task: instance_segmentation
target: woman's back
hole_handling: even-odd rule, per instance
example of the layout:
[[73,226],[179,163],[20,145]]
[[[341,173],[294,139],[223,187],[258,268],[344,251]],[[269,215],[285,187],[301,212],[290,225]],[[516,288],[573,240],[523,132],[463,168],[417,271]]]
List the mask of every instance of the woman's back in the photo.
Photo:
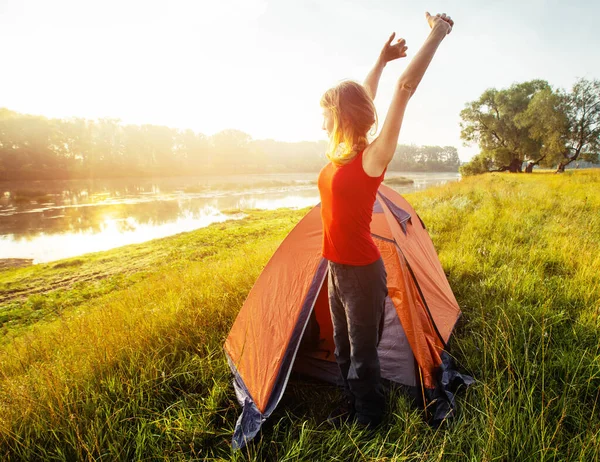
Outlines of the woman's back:
[[371,177],[364,171],[362,163],[363,149],[351,161],[344,165],[337,165],[332,162],[328,163],[321,171],[318,178],[318,185],[321,198],[321,213],[323,224],[323,256],[328,260],[343,264],[358,265],[356,266],[371,264],[379,258],[380,254],[370,234],[370,227],[373,206],[376,198],[376,194],[385,174],[385,170],[379,177]]

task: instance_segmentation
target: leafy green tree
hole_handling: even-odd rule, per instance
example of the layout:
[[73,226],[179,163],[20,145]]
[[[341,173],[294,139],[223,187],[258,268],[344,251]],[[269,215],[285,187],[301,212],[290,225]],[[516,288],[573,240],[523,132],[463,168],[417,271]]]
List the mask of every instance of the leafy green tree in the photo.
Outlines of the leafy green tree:
[[[97,120],[79,118],[57,119],[22,114],[0,107],[0,179],[27,179],[129,177],[156,175],[188,175],[279,172],[318,172],[326,162],[325,154],[327,141],[280,142],[273,140],[252,140],[248,134],[238,130],[224,130],[210,137],[190,130],[179,130],[157,125],[124,125],[117,119],[106,118]],[[433,146],[399,145],[390,170],[445,171],[457,171],[459,160],[457,150],[451,146]]]
[[515,84],[507,89],[499,90],[492,88],[485,91],[478,100],[468,103],[461,113],[461,138],[468,144],[477,142],[481,150],[481,159],[486,159],[486,163],[480,163],[479,167],[490,164],[487,160],[491,160],[491,170],[500,171],[520,172],[523,161],[538,157],[543,143],[531,137],[529,127],[521,125],[516,122],[519,115],[526,111],[531,100],[538,92],[550,87],[545,80],[533,80],[528,82]]
[[142,132],[147,140],[149,150],[145,154],[149,156],[147,160],[155,174],[170,174],[177,173],[177,169],[174,160],[173,152],[175,144],[176,130],[169,127],[149,124],[141,125]]
[[457,149],[452,146],[428,146],[406,145],[401,144],[397,146],[395,154],[387,170],[414,171],[458,171],[460,161]]
[[197,133],[190,129],[188,129],[177,133],[175,141],[175,150],[180,164],[197,171],[203,169],[205,170],[210,167],[212,160],[212,152],[208,138],[201,133]]
[[[560,89],[555,90],[546,84],[539,84],[523,111],[506,111],[507,116],[502,120],[502,111],[497,103],[497,90],[488,90],[478,102],[473,103],[461,113],[463,120],[461,137],[468,141],[479,141],[482,152],[474,161],[475,165],[462,170],[474,173],[479,172],[487,167],[491,170],[515,170],[510,168],[510,162],[514,162],[515,167],[523,161],[528,161],[526,172],[531,172],[536,165],[547,167],[557,166],[557,172],[563,172],[566,166],[577,159],[597,163],[600,149],[600,80],[579,79],[573,86],[570,93]],[[513,134],[512,141],[510,136],[503,136],[503,133]],[[520,149],[515,148],[516,142],[520,145]]]
[[460,160],[457,148],[453,146],[443,146],[441,154],[441,161],[445,168],[445,169],[450,170],[457,171],[460,165]]
[[227,129],[214,134],[211,138],[212,145],[214,149],[214,156],[213,165],[217,173],[242,173],[246,171],[244,165],[248,160],[250,151],[249,146],[251,139],[250,135],[239,130],[231,129]]
[[122,177],[123,166],[122,163],[122,134],[119,120],[111,118],[103,118],[90,125],[90,129],[92,132],[91,148],[93,153],[92,158],[93,162],[91,168],[98,171],[102,171],[104,175],[114,174]]
[[417,161],[420,157],[420,152],[419,154],[420,147],[413,144],[411,145],[398,145],[393,158],[389,166],[389,170],[395,170],[406,171],[415,170],[419,168]]
[[564,172],[566,166],[572,162],[579,159],[590,162],[598,162],[600,147],[600,80],[588,80],[581,77],[574,85],[571,92],[564,97],[563,107],[566,114],[567,123],[563,133],[564,145],[556,172]]
[[547,168],[557,164],[557,158],[561,156],[565,148],[566,134],[568,127],[568,120],[564,105],[566,101],[566,96],[562,90],[555,91],[549,87],[541,90],[533,97],[525,111],[515,117],[515,124],[521,128],[527,128],[531,137],[539,141],[541,145],[537,159],[531,157],[526,168],[526,172],[531,173],[534,166],[539,165]]
[[[59,155],[63,158],[65,174],[66,178],[79,178],[87,176],[89,177],[93,167],[91,160],[92,142],[91,130],[93,126],[93,122],[82,118],[72,118],[58,121],[62,149],[59,150]],[[60,176],[57,171],[52,177],[56,178]]]
[[11,170],[19,172],[19,176],[24,179],[46,178],[44,172],[53,166],[62,164],[62,159],[59,152],[62,144],[56,120],[34,115],[21,114],[3,109],[0,114],[0,151],[5,172]]
[[494,166],[494,161],[489,154],[485,153],[479,153],[472,158],[469,162],[459,167],[459,171],[462,176],[467,176],[480,174],[488,172],[492,170]]

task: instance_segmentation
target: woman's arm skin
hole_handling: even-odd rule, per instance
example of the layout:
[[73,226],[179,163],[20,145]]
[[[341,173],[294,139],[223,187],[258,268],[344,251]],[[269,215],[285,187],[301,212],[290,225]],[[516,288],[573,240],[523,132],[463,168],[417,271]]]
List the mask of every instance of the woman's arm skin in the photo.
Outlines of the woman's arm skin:
[[367,76],[363,84],[363,85],[374,101],[376,94],[380,78],[384,68],[387,63],[388,62],[401,57],[406,57],[406,53],[407,47],[403,38],[398,39],[394,45],[391,44],[395,36],[395,32],[394,31],[382,49],[374,66]]
[[451,31],[454,23],[450,17],[444,14],[433,16],[426,12],[426,17],[431,28],[430,35],[400,77],[395,87],[394,95],[380,134],[365,150],[363,157],[363,168],[368,175],[375,177],[380,176],[394,156],[407,103],[415,91],[423,77],[440,43]]

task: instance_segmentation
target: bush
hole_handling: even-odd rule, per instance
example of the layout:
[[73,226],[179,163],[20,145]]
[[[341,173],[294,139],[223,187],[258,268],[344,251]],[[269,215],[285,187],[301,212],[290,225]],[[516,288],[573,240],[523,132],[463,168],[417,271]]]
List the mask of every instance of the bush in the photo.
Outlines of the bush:
[[490,171],[493,167],[493,161],[491,157],[487,154],[483,153],[479,153],[471,159],[471,161],[459,167],[459,171],[462,176],[470,176],[485,173]]

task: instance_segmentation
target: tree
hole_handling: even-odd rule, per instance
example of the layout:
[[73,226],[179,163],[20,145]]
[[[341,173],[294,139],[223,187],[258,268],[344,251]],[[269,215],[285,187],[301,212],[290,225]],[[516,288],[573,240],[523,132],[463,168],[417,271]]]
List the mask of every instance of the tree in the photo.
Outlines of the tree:
[[216,173],[242,173],[245,171],[244,164],[248,161],[249,153],[249,146],[251,139],[250,135],[239,130],[231,129],[227,129],[214,134],[211,138],[212,145],[214,149],[215,160],[213,158],[213,166],[216,170]]
[[60,164],[62,159],[60,151],[63,144],[57,120],[53,119],[48,119],[42,116],[20,114],[3,108],[0,112],[0,153],[5,172],[17,171],[20,177],[28,179],[45,178],[50,169]]
[[438,167],[441,162],[441,156],[442,148],[439,146],[422,146],[420,150],[420,155],[419,162],[426,164],[430,164],[435,167]]
[[151,172],[151,161],[148,153],[151,152],[151,146],[149,140],[144,130],[138,125],[126,125],[122,127],[123,151],[123,161],[125,170],[134,173],[147,172]]
[[563,172],[566,166],[576,160],[580,159],[592,162],[598,162],[600,127],[600,81],[594,80],[579,79],[573,86],[571,93],[567,93],[563,90],[554,91],[549,88],[542,90],[533,97],[526,111],[515,119],[517,124],[523,127],[528,127],[531,136],[542,143],[542,148],[538,159],[529,163],[528,168],[532,169],[534,165],[540,164],[547,167],[557,166],[557,173]]
[[175,144],[176,130],[168,127],[150,124],[145,124],[141,126],[142,132],[148,144],[149,151],[145,154],[149,156],[147,160],[156,174],[170,174],[174,173],[173,163],[173,151]]
[[542,143],[531,137],[528,126],[517,124],[518,116],[527,110],[529,103],[537,93],[549,87],[548,83],[543,80],[533,80],[528,82],[515,84],[507,89],[499,90],[492,88],[485,91],[478,100],[468,103],[461,113],[461,137],[467,144],[478,142],[481,149],[482,159],[486,159],[486,163],[478,166],[489,165],[491,170],[500,171],[520,172],[522,164],[527,159],[538,158]]
[[538,159],[530,158],[525,171],[531,173],[536,165],[547,167],[555,165],[565,149],[566,135],[568,128],[568,120],[564,105],[567,96],[560,90],[555,91],[549,87],[538,92],[532,99],[524,112],[515,117],[515,124],[521,128],[528,128],[530,136],[541,143]]
[[82,118],[72,118],[65,120],[61,120],[59,124],[63,146],[62,155],[67,165],[66,170],[69,171],[69,176],[77,177],[87,170],[88,174],[93,168],[90,162],[91,144],[92,138],[90,132],[93,122]]
[[210,148],[208,140],[206,136],[200,133],[196,133],[190,129],[177,133],[176,140],[176,148],[175,152],[178,157],[181,164],[187,166],[187,168],[198,173],[204,173],[208,171],[210,166]]
[[486,153],[479,153],[472,158],[467,164],[460,166],[459,171],[462,176],[467,176],[480,174],[488,172],[492,170],[494,165],[493,159]]
[[457,149],[453,146],[443,146],[441,154],[441,161],[444,167],[444,170],[457,171],[460,165],[460,160]]
[[[327,141],[284,142],[272,140],[252,140],[250,135],[238,130],[224,130],[209,137],[191,130],[179,130],[157,125],[124,125],[117,119],[107,118],[95,120],[81,118],[55,119],[22,114],[0,107],[0,179],[26,179],[130,177],[215,174],[285,172],[318,172],[326,162]],[[394,159],[388,170],[456,171],[460,163],[456,149],[451,146],[434,146],[398,145]]]
[[396,170],[405,171],[414,170],[418,167],[417,162],[419,156],[420,146],[414,145],[398,145],[393,158],[388,168],[390,170]]
[[600,149],[600,80],[588,80],[581,77],[574,85],[570,94],[564,97],[564,108],[567,120],[567,124],[564,133],[564,150],[561,152],[562,156],[555,172],[559,173],[564,172],[566,166],[579,158],[591,162],[598,162],[598,153]]

